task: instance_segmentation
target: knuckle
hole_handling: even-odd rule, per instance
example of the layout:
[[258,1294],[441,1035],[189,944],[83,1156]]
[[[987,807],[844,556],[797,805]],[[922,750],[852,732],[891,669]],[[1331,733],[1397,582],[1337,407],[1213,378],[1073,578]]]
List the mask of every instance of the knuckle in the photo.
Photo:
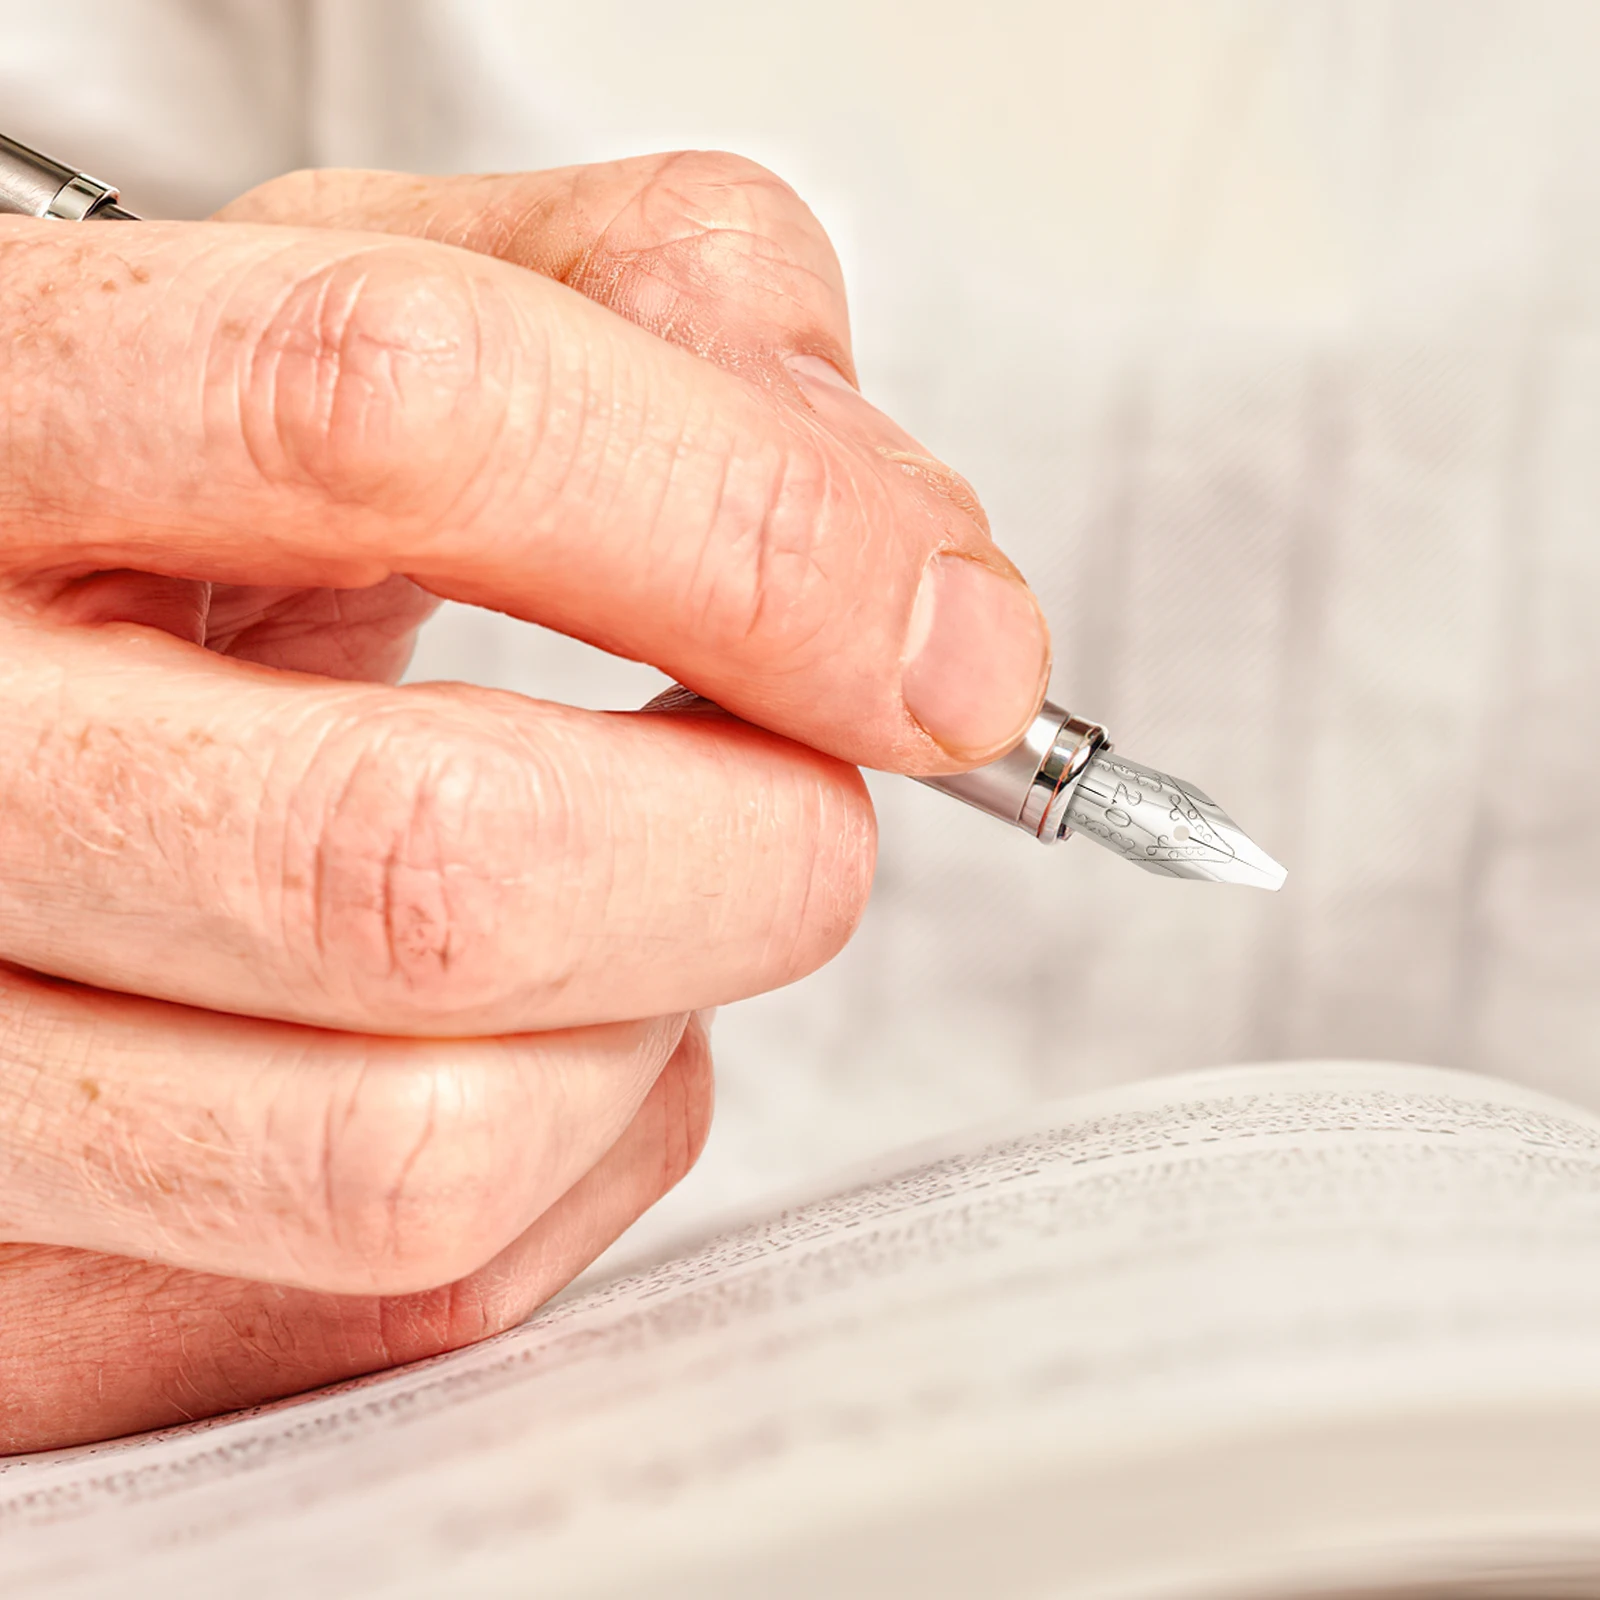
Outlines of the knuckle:
[[266,318],[241,338],[236,323],[222,324],[228,370],[238,388],[237,409],[247,448],[260,473],[272,482],[310,488],[327,499],[409,509],[427,515],[447,510],[482,461],[472,442],[492,437],[505,406],[505,359],[515,343],[499,324],[508,313],[487,283],[425,247],[377,246],[297,276]]
[[808,648],[828,631],[839,603],[826,554],[831,522],[830,507],[839,489],[827,457],[819,442],[800,438],[770,452],[729,464],[715,495],[705,532],[705,557],[692,567],[706,587],[693,603],[696,625],[725,648],[753,651],[777,668],[802,664]]
[[[291,842],[283,875],[286,937],[314,987],[364,1016],[382,1015],[388,1026],[416,1027],[467,1016],[499,999],[498,943],[508,911],[529,903],[550,904],[551,933],[558,933],[563,901],[542,878],[559,872],[575,841],[577,807],[537,754],[435,696],[418,696],[413,704],[362,717],[325,732],[297,779],[289,809]],[[563,974],[515,973],[519,993]],[[553,938],[540,947],[560,949]]]
[[428,1290],[464,1277],[494,1255],[514,1234],[517,1222],[510,1196],[517,1191],[503,1160],[504,1142],[500,1134],[510,1110],[494,1076],[436,1060],[400,1062],[391,1058],[370,1063],[328,1115],[313,1165],[315,1191],[304,1210],[318,1245],[321,1285],[338,1291],[384,1294]]

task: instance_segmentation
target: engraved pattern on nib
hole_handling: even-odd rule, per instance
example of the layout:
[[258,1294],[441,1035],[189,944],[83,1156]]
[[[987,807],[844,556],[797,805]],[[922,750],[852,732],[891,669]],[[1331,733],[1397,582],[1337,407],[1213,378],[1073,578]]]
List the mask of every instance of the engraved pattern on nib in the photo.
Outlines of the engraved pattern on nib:
[[1285,869],[1256,845],[1212,799],[1188,783],[1103,751],[1087,765],[1065,813],[1067,826],[1152,873],[1170,877],[1246,885],[1276,891],[1285,880]]

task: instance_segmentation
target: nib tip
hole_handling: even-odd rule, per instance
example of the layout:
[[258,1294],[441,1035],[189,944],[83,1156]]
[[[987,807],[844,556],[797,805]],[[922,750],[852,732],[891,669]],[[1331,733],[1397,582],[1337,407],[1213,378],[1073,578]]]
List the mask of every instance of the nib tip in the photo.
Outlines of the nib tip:
[[1147,871],[1160,875],[1277,890],[1286,882],[1286,869],[1257,845],[1210,797],[1188,783],[1106,751],[1094,756],[1078,782],[1066,814],[1066,824]]

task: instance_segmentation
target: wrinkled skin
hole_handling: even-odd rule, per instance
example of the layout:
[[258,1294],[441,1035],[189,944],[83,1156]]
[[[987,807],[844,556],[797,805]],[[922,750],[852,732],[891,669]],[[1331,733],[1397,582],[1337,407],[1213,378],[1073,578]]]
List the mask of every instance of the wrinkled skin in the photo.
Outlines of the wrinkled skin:
[[[565,1283],[688,1170],[704,1141],[712,1102],[705,1008],[793,980],[832,957],[855,927],[871,881],[875,825],[856,764],[923,773],[974,764],[1014,741],[1043,694],[1048,640],[966,485],[855,393],[840,273],[806,208],[772,175],[729,156],[669,156],[550,174],[440,180],[365,173],[295,174],[242,198],[214,223],[63,226],[0,218],[0,273],[10,306],[0,365],[0,1453],[61,1446],[224,1410],[453,1347],[513,1324]],[[654,663],[726,708],[597,715],[462,685],[393,687],[439,596],[492,606]],[[930,624],[913,597],[935,559],[999,574],[1019,599],[980,666],[922,682],[922,716],[905,666]]]

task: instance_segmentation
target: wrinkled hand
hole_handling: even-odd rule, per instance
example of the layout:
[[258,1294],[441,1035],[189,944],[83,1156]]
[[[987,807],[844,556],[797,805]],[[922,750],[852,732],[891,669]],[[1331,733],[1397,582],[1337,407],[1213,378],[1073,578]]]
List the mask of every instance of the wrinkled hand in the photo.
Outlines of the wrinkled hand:
[[[731,157],[677,156],[535,176],[438,180],[350,172],[292,176],[244,198],[218,222],[66,225],[0,218],[0,415],[0,1453],[101,1437],[229,1408],[452,1347],[513,1323],[564,1283],[689,1168],[710,1117],[709,1056],[699,1010],[790,981],[830,958],[853,929],[870,883],[874,820],[854,763],[921,773],[974,764],[1016,740],[1042,696],[1049,646],[1033,600],[991,541],[971,491],[853,391],[843,293],[831,248],[805,208],[773,177]],[[495,607],[655,664],[727,709],[601,715],[460,685],[391,686],[439,596]]]

